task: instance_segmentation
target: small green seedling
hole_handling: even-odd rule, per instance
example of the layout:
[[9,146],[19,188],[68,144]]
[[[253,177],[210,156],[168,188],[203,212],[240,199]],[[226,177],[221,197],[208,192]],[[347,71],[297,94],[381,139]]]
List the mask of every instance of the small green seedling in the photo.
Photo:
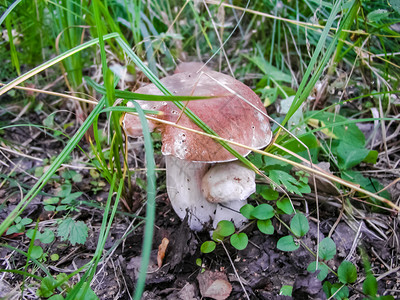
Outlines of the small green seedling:
[[7,232],[7,235],[10,235],[16,233],[21,233],[25,231],[25,226],[30,224],[34,221],[32,219],[28,218],[22,218],[19,216],[15,218],[14,222],[15,224],[11,226],[10,227]]
[[71,193],[72,187],[71,183],[67,182],[62,185],[60,189],[57,193],[57,196],[44,200],[44,209],[47,211],[70,211],[68,212],[77,211],[78,213],[79,209],[77,207],[79,203],[77,199],[84,193],[80,192]]

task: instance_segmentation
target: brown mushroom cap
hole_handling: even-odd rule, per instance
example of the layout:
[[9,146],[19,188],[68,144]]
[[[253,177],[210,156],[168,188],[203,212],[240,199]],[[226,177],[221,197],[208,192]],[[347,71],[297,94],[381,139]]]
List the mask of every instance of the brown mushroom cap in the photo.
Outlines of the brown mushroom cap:
[[[213,71],[207,71],[207,74],[187,72],[175,74],[160,80],[174,95],[213,96],[218,96],[217,98],[189,101],[187,107],[221,137],[254,148],[260,148],[268,145],[272,137],[268,118],[237,96],[226,89],[224,85],[234,91],[264,113],[265,109],[259,97],[248,87],[232,77]],[[162,151],[164,155],[172,155],[178,158],[191,161],[212,162],[223,162],[237,159],[212,138],[194,133],[172,126],[160,123],[150,125],[162,133]],[[184,114],[179,118],[181,111],[171,102],[138,101],[142,109],[157,110],[164,112],[163,116],[156,116],[157,118],[176,123],[182,126],[202,131]],[[138,136],[138,129],[140,129],[140,123],[137,117],[130,115],[126,115],[124,125],[127,133],[133,136]],[[152,83],[137,90],[136,92],[145,94],[162,95],[161,91]],[[231,146],[243,156],[248,155],[250,151],[241,147]]]

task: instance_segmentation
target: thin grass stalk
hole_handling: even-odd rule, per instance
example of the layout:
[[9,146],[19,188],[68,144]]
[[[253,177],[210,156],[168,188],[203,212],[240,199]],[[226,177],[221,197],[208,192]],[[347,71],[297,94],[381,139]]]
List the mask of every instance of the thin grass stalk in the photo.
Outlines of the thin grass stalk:
[[[95,45],[99,42],[98,38],[92,40],[80,45],[73,48],[67,51],[62,54],[57,56],[42,64],[29,71],[13,80],[7,84],[0,88],[0,96],[7,92],[19,84],[23,82],[44,70],[65,59],[65,58],[70,56],[91,46]],[[105,40],[118,37],[118,33],[112,33],[104,36],[103,39]]]
[[142,256],[141,265],[134,295],[134,300],[140,300],[144,290],[148,266],[150,259],[150,255],[152,246],[155,216],[155,203],[156,189],[155,166],[153,145],[146,118],[140,106],[137,102],[132,102],[137,110],[140,120],[144,137],[145,153],[147,172],[147,194],[146,215],[146,219],[143,244],[142,249]]

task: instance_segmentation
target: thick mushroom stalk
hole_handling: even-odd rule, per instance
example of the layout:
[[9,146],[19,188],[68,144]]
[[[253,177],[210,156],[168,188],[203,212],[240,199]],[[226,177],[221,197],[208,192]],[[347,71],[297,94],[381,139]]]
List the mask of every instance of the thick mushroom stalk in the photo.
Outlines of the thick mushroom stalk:
[[212,203],[218,203],[214,218],[213,219],[213,225],[215,229],[217,225],[221,220],[228,220],[233,221],[236,227],[240,228],[247,220],[239,211],[241,207],[247,203],[247,198],[256,191],[255,178],[255,172],[249,169],[239,162],[235,161],[236,162],[221,163],[211,167],[203,177],[201,187],[203,194],[207,200]]
[[247,199],[251,194],[255,192],[255,173],[238,162],[232,162],[216,164],[210,168],[210,164],[206,163],[192,162],[170,156],[166,156],[167,191],[173,208],[177,215],[183,220],[188,213],[188,224],[191,229],[196,231],[200,231],[208,224],[212,224],[215,229],[219,221],[224,220],[228,220],[233,221],[236,227],[240,228],[247,220],[239,211],[241,207],[247,203]]
[[191,229],[197,231],[201,231],[206,224],[210,224],[214,218],[217,207],[217,203],[212,203],[207,201],[200,188],[202,180],[209,167],[208,163],[194,162],[183,160],[170,155],[165,156],[166,168],[166,177],[167,191],[172,206],[177,215],[183,220],[188,213],[188,224]]

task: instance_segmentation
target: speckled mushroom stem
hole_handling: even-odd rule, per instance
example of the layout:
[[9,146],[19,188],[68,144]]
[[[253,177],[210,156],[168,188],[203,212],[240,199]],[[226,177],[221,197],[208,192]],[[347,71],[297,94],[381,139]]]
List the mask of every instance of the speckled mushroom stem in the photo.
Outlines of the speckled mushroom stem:
[[204,229],[205,224],[211,224],[214,218],[217,205],[216,203],[211,203],[206,200],[201,190],[201,182],[204,175],[210,167],[209,163],[194,162],[183,160],[170,155],[165,156],[166,166],[166,177],[167,190],[172,207],[179,217],[182,219],[188,214],[188,224],[191,229],[196,231],[200,231]]

